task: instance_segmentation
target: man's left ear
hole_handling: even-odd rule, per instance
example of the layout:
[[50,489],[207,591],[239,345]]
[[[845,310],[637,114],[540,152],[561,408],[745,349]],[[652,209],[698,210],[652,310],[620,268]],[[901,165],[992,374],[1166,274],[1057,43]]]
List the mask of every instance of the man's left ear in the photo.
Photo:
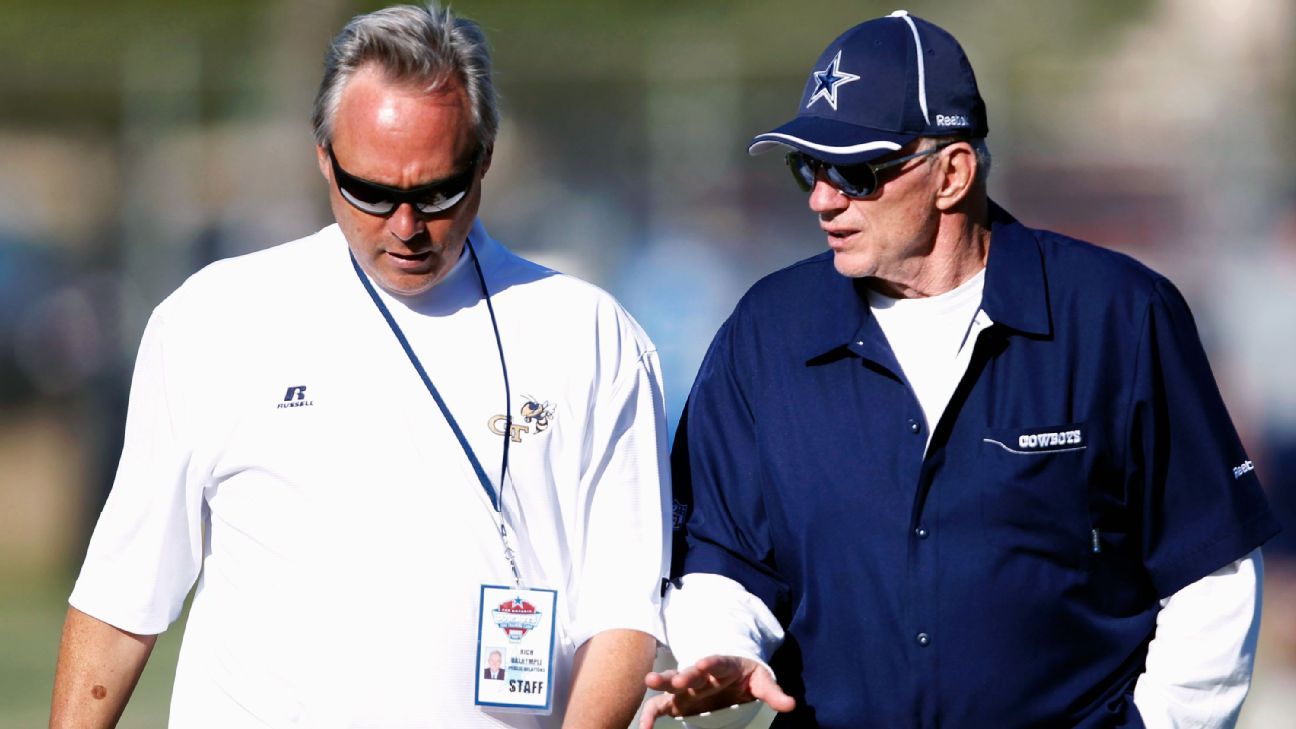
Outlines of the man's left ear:
[[942,153],[942,162],[943,174],[940,187],[937,192],[936,205],[940,210],[950,210],[959,205],[968,195],[976,179],[977,161],[975,152],[970,143],[961,142],[948,146]]

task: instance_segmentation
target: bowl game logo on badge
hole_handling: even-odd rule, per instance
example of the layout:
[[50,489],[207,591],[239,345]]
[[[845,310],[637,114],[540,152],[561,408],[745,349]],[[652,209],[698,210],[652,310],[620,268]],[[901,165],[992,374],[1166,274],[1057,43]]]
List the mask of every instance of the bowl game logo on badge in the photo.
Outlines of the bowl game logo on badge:
[[511,600],[502,603],[492,611],[495,624],[504,631],[510,641],[517,642],[521,640],[529,630],[534,629],[539,623],[542,614],[531,603],[524,600],[520,595]]

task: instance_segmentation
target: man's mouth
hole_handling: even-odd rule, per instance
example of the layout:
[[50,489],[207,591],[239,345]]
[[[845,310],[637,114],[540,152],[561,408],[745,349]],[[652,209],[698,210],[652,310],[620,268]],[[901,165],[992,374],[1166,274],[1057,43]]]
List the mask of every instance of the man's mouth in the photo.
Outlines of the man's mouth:
[[431,255],[431,250],[418,253],[408,253],[408,254],[391,251],[387,251],[387,254],[400,260],[415,262],[424,261]]
[[409,273],[422,273],[427,271],[433,251],[431,249],[416,253],[403,253],[392,251],[385,251],[391,266]]
[[843,242],[848,238],[858,232],[850,229],[836,229],[822,228],[830,245]]

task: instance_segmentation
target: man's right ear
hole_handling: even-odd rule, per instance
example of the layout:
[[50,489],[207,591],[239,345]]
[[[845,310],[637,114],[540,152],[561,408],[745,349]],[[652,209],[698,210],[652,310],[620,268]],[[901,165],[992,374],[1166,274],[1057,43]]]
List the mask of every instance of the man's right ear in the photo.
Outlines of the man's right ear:
[[317,161],[320,172],[326,181],[331,181],[330,177],[331,173],[331,165],[328,152],[322,145],[316,145],[316,149]]

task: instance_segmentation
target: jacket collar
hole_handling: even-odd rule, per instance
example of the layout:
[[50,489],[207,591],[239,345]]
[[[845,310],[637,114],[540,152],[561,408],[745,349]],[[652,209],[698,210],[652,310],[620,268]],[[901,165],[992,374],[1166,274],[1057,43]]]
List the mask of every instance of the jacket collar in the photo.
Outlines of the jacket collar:
[[[1001,207],[990,201],[991,236],[981,308],[993,323],[1030,335],[1047,335],[1051,333],[1051,317],[1047,295],[1047,284],[1041,252],[1033,231],[1020,223]],[[842,276],[829,265],[832,280],[828,285],[828,310],[838,314],[831,317],[832,325],[809,332],[807,353],[812,361],[843,348],[895,371],[899,370],[890,347],[877,323],[871,315],[863,281]]]

